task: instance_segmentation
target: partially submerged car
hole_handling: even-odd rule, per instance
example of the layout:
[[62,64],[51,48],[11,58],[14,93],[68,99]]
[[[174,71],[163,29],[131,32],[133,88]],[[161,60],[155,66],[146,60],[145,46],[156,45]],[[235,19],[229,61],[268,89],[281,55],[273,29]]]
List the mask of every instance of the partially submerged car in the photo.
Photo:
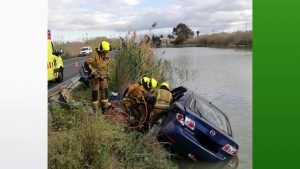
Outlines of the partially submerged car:
[[229,159],[237,155],[239,147],[232,137],[232,132],[230,123],[226,115],[218,108],[206,99],[181,86],[181,90],[173,91],[174,100],[170,108],[160,120],[161,121],[158,125],[158,139],[169,142],[173,148],[189,157],[195,161],[199,160],[212,161],[221,161]]

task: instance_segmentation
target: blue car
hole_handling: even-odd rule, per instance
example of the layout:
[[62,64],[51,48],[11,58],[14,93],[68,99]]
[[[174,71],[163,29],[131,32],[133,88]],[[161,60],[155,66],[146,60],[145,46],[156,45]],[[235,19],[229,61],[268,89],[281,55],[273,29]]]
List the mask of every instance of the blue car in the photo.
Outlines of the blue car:
[[174,98],[169,110],[166,111],[165,116],[160,119],[158,124],[158,139],[169,142],[177,151],[186,155],[194,161],[202,160],[200,161],[221,161],[230,159],[237,155],[239,147],[232,137],[232,132],[229,120],[223,112],[206,99],[183,87],[180,87],[172,91]]

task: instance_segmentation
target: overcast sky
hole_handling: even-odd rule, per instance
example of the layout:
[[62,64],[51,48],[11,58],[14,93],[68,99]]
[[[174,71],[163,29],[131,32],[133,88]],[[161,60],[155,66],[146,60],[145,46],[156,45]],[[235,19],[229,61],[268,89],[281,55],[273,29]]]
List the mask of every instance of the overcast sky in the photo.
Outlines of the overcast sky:
[[128,30],[136,30],[139,34],[148,33],[153,22],[157,22],[157,27],[153,31],[156,35],[172,33],[172,28],[179,23],[184,23],[190,27],[195,31],[199,30],[201,34],[226,31],[224,32],[229,32],[241,30],[252,30],[252,0],[104,0],[48,0],[48,28],[51,29],[53,38],[57,40],[81,40],[87,37],[105,36],[110,37],[116,37],[125,35]]

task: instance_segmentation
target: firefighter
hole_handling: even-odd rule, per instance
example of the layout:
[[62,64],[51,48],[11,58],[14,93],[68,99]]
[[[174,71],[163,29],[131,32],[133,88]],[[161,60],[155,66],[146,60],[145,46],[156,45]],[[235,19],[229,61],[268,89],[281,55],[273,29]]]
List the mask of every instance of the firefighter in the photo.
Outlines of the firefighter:
[[151,124],[152,123],[156,121],[162,114],[162,113],[170,107],[170,104],[173,98],[173,96],[171,92],[170,91],[170,87],[168,83],[167,82],[163,82],[161,85],[160,89],[159,89],[154,92],[154,96],[156,97],[156,100],[154,104],[153,109],[149,116],[149,120]]
[[127,87],[124,92],[123,97],[125,97],[127,95],[129,87],[132,89],[135,88],[139,87],[140,85],[144,85],[146,88],[149,84],[150,80],[150,78],[145,76],[141,78],[142,79],[137,82]]
[[144,115],[147,115],[145,114],[147,103],[147,97],[149,96],[149,92],[157,87],[157,81],[153,78],[143,77],[140,82],[132,84],[127,88],[127,92],[125,91],[124,99],[123,99],[126,109],[130,114],[134,116],[135,120],[139,120],[143,119]]
[[109,105],[108,98],[108,94],[109,72],[109,51],[111,51],[111,49],[110,44],[106,41],[102,41],[99,45],[99,47],[97,48],[91,53],[88,56],[85,63],[85,67],[90,73],[92,77],[91,81],[92,93],[92,108],[94,113],[96,113],[99,107],[99,93],[100,95],[100,100],[102,111],[102,113],[106,112]]

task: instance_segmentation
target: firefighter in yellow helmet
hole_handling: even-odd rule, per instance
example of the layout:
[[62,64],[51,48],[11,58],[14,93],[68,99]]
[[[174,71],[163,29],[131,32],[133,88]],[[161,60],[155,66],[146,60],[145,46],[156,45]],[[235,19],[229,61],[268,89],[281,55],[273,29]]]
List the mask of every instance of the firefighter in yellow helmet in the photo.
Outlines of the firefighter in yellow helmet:
[[162,114],[164,111],[165,110],[169,108],[170,106],[171,100],[172,102],[173,97],[172,93],[170,91],[170,87],[168,83],[167,82],[163,82],[161,85],[160,89],[159,89],[154,92],[154,96],[156,97],[156,100],[154,104],[153,109],[149,116],[149,120],[151,124],[152,123],[156,121]]
[[145,88],[149,85],[150,79],[150,78],[145,76],[143,77],[135,83],[130,85],[126,88],[124,93],[123,96],[124,98],[127,94],[129,89],[129,87],[131,91],[132,89],[140,87],[142,85],[146,86],[145,87]]
[[144,106],[147,106],[146,98],[151,90],[156,88],[157,87],[157,83],[155,79],[154,78],[144,77],[140,80],[140,81],[129,86],[128,87],[124,93],[124,98],[123,100],[126,108],[129,113],[133,116],[134,116],[135,120],[142,120],[146,112],[146,107]]
[[148,84],[148,88],[150,88],[150,92],[149,95],[150,95],[154,92],[154,88],[155,90],[157,87],[157,82],[154,78],[150,78],[150,80]]
[[102,111],[102,113],[106,111],[109,104],[108,99],[108,93],[109,71],[109,51],[111,51],[111,49],[110,44],[106,41],[102,41],[99,45],[99,47],[97,48],[91,53],[88,56],[85,63],[85,66],[90,73],[92,77],[91,81],[92,93],[92,106],[94,113],[96,113],[98,109],[99,105],[99,93],[100,95],[100,100]]

